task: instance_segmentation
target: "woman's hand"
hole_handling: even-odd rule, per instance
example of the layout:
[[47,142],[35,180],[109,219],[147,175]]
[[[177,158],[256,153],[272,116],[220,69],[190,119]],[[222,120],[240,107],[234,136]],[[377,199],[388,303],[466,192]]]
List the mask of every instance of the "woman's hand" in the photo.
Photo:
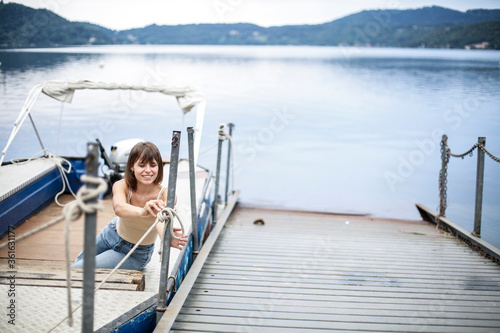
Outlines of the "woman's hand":
[[174,233],[176,237],[182,237],[179,239],[171,238],[171,247],[176,248],[180,250],[182,250],[183,246],[185,246],[188,240],[188,236],[186,235],[182,235],[182,229],[180,228],[174,228]]
[[142,210],[141,212],[141,216],[143,217],[152,216],[156,218],[158,212],[165,208],[165,204],[163,200],[151,200],[147,202],[146,203],[146,204]]

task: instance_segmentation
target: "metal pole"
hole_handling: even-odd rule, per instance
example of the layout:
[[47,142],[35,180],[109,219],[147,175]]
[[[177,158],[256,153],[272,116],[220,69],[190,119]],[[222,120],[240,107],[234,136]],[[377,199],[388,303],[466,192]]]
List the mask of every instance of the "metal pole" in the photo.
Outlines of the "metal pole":
[[197,254],[199,250],[198,229],[198,222],[196,202],[196,188],[195,184],[196,176],[196,168],[194,160],[194,131],[193,127],[187,127],[188,137],[189,163],[190,190],[191,208],[192,229],[193,243],[193,253]]
[[48,155],[45,150],[44,146],[38,132],[34,122],[30,113],[28,115],[29,117],[36,134],[37,137],[43,151],[45,157],[48,157]]
[[[484,167],[484,159],[485,155],[484,150],[479,147],[478,151],[477,170],[476,185],[475,212],[474,223],[474,230],[472,234],[477,237],[480,237],[481,229],[482,200],[483,194]],[[486,137],[478,137],[478,144],[485,146]]]
[[[219,199],[219,191],[220,175],[221,163],[222,147],[223,139],[219,138],[218,146],[217,163],[216,171],[215,190],[215,196],[213,206],[213,217],[215,222],[217,222],[217,214]],[[222,124],[221,127],[223,126]]]
[[[445,217],[446,203],[446,181],[447,183],[446,175],[448,154],[447,149],[447,135],[443,135],[441,143],[441,151],[442,167],[440,171],[439,178],[440,205],[439,210],[439,216]],[[439,224],[440,220],[436,220],[436,223]]]
[[[161,256],[161,265],[158,298],[156,313],[156,322],[158,323],[166,310],[167,288],[169,263],[171,239],[170,232],[170,225],[174,221],[167,221],[164,226],[163,239],[163,246]],[[167,200],[167,207],[174,208],[175,202],[175,195],[177,176],[178,163],[179,159],[180,131],[174,131],[173,133],[170,163],[168,187],[167,191],[168,195]]]
[[[232,143],[230,140],[228,147],[227,167],[226,173],[226,177],[225,196],[225,201],[223,202],[227,203],[228,201],[229,184],[230,182],[229,177],[230,177],[231,157]],[[229,128],[229,136],[232,137],[232,130],[234,126],[233,122],[228,124]]]
[[[85,213],[84,242],[84,254],[85,252],[83,267],[83,294],[82,317],[82,332],[85,333],[94,331],[94,299],[95,277],[96,236],[96,226],[97,214],[95,213]],[[98,165],[98,145],[95,143],[88,143],[87,147],[88,151],[85,162],[87,175],[97,177]],[[90,189],[94,189],[98,186],[95,184],[85,184]],[[97,198],[96,198],[89,201],[89,203],[97,203]]]

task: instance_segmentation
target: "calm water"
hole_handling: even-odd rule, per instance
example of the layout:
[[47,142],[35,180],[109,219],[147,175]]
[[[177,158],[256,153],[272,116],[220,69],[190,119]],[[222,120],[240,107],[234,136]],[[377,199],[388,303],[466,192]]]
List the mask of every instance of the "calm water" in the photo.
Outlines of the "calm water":
[[[111,46],[105,47],[0,51],[0,144],[3,148],[19,111],[30,89],[40,82],[51,79],[83,79],[140,83],[159,83],[196,86],[205,93],[208,101],[202,151],[217,141],[216,133],[219,123],[234,122],[235,172],[235,187],[242,190],[241,202],[249,204],[352,213],[369,213],[375,216],[412,219],[420,219],[414,203],[421,203],[437,211],[438,202],[439,140],[446,133],[453,153],[463,153],[475,144],[479,135],[487,138],[486,146],[495,156],[500,156],[500,51],[395,49],[369,49],[322,47]],[[156,142],[167,156],[172,130],[186,127],[195,121],[190,115],[183,117],[171,98],[152,94],[121,92],[83,92],[76,93],[72,104],[62,107],[54,100],[42,95],[35,107],[33,116],[46,146],[63,155],[84,155],[86,141],[99,137],[106,147],[123,138],[139,137]],[[476,160],[475,155],[464,159],[452,159],[449,166],[447,217],[469,230],[473,230]],[[486,158],[482,233],[484,239],[500,248],[500,164]],[[7,158],[28,157],[40,150],[31,125],[26,123],[10,148]],[[213,150],[200,156],[200,164],[215,169]],[[187,146],[183,140],[184,157]]]

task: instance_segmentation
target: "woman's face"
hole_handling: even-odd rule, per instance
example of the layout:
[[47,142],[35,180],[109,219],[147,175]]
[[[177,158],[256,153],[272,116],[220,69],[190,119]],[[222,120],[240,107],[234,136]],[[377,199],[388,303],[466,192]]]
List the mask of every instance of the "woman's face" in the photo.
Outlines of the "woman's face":
[[146,184],[152,184],[157,177],[158,173],[158,169],[159,167],[155,160],[148,162],[142,162],[142,155],[133,165],[132,170],[135,177],[138,183]]

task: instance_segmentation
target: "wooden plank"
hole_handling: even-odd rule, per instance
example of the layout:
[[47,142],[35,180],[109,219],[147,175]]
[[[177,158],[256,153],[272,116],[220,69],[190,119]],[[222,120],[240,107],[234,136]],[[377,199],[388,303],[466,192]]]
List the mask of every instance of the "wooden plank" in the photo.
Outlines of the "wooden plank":
[[[36,281],[66,281],[66,263],[61,261],[16,259],[16,284],[25,283],[24,285],[37,285]],[[111,285],[128,284],[136,286],[123,286],[121,289],[127,290],[133,290],[142,291],[145,287],[145,280],[144,273],[140,271],[130,270],[118,270],[107,280]],[[111,269],[95,269],[95,282],[101,282],[111,271]],[[83,281],[83,269],[77,268],[71,268],[71,279],[74,281]],[[0,271],[0,280],[9,278],[10,274],[5,271]],[[0,259],[0,266],[7,267],[7,259]],[[53,282],[53,286],[59,286],[59,282]],[[44,285],[51,284],[48,282],[38,282]],[[115,287],[105,289],[120,289]]]
[[197,294],[208,293],[216,295],[236,295],[252,297],[261,297],[265,293],[284,294],[292,298],[330,300],[334,297],[339,297],[343,296],[352,297],[362,297],[404,299],[417,298],[421,300],[427,300],[440,299],[445,296],[447,300],[453,300],[467,302],[477,302],[478,298],[485,302],[493,302],[491,303],[484,303],[497,308],[500,307],[496,302],[500,296],[499,292],[493,293],[489,291],[470,293],[466,293],[461,290],[453,292],[448,290],[439,292],[434,289],[405,289],[396,287],[390,288],[383,288],[369,287],[361,288],[357,286],[353,287],[340,288],[334,287],[332,288],[320,286],[316,288],[305,283],[301,285],[293,283],[283,286],[276,286],[272,284],[253,284],[241,285],[233,284],[228,280],[226,285],[204,283],[193,286],[193,294]]
[[[285,313],[313,313],[324,314],[374,316],[388,316],[387,309],[378,307],[371,307],[357,308],[351,307],[347,308],[340,305],[336,307],[332,306],[328,307],[323,306],[311,308],[292,304],[283,304],[278,307],[273,306],[272,302],[263,303],[259,302],[250,303],[224,302],[196,300],[197,301],[189,300],[184,304],[187,309],[236,309],[252,311],[269,311],[273,309]],[[474,313],[470,313],[467,308],[455,308],[454,311],[439,311],[438,316],[444,319],[464,319],[493,320],[499,320],[499,317],[494,313],[488,313],[482,312]],[[393,307],[390,313],[391,316],[407,318],[417,316],[423,318],[436,318],[436,312],[424,307],[416,311],[410,311],[397,307]]]
[[[306,267],[299,266],[297,267],[286,263],[252,262],[247,261],[243,263],[239,261],[222,260],[218,258],[206,262],[204,266],[207,272],[216,272],[223,273],[230,272],[234,274],[245,274],[249,271],[263,271],[271,273],[276,272],[281,272],[285,269],[296,272],[308,270],[317,272],[316,275],[361,276],[379,276],[388,275],[396,277],[408,277],[411,271],[412,277],[421,278],[430,278],[438,280],[459,279],[470,277],[470,273],[474,273],[478,274],[478,270],[445,270],[441,269],[437,270],[428,270],[415,272],[414,266],[405,268],[392,267],[382,268],[379,266],[366,266],[362,268],[355,264],[335,265],[335,267],[327,267],[317,264],[312,264]],[[479,271],[483,279],[500,281],[500,276],[493,266],[493,269]],[[437,277],[435,272],[440,273]]]
[[[26,286],[49,287],[55,287],[66,288],[66,281],[58,280],[51,280],[29,279],[16,279],[16,286]],[[114,290],[135,291],[139,291],[138,285],[134,284],[114,283],[107,283],[100,289]],[[71,286],[74,288],[83,288],[83,281],[72,281]],[[10,285],[9,279],[0,279],[0,285]]]
[[442,304],[438,301],[430,301],[426,300],[422,301],[413,300],[409,302],[403,302],[396,300],[390,302],[386,299],[380,299],[356,297],[347,298],[345,297],[336,297],[326,302],[319,302],[315,300],[294,298],[284,294],[270,294],[265,298],[259,297],[222,296],[204,293],[195,294],[193,293],[186,302],[191,307],[199,306],[197,302],[207,302],[213,304],[214,309],[220,303],[243,304],[256,304],[263,309],[267,307],[274,307],[279,308],[291,305],[314,311],[320,308],[330,311],[334,311],[338,308],[347,309],[354,309],[369,310],[378,309],[391,313],[396,310],[407,311],[417,313],[428,311],[437,315],[441,313],[460,313],[465,311],[475,317],[479,313],[483,314],[487,313],[498,317],[498,308],[483,307],[485,308],[458,305],[450,303],[446,304]]
[[207,266],[201,277],[231,278],[238,279],[249,277],[256,278],[271,278],[278,277],[274,281],[281,279],[292,279],[298,276],[302,279],[308,279],[310,283],[324,283],[332,280],[336,282],[346,279],[350,281],[399,283],[410,283],[414,285],[422,284],[426,285],[430,282],[444,286],[454,287],[465,284],[470,287],[475,286],[491,286],[493,291],[500,287],[500,276],[491,275],[491,276],[472,277],[464,274],[459,276],[451,274],[446,274],[435,277],[431,275],[407,275],[411,271],[399,272],[394,271],[390,273],[386,271],[375,272],[359,271],[347,271],[341,272],[334,270],[317,272],[310,270],[290,269],[284,268],[280,269],[274,268],[261,269],[255,266],[245,267],[231,267],[231,269],[218,268],[212,268]]
[[[65,222],[62,221],[42,231],[21,240],[16,240],[16,261],[19,259],[34,259],[41,260],[62,261],[66,260],[64,248],[64,232]],[[38,214],[32,217],[14,230],[17,239],[22,235],[52,220],[56,217],[61,216],[63,207],[58,206],[54,201]],[[70,244],[70,257],[74,260],[83,249],[83,240],[84,218],[83,217],[71,223]],[[112,208],[112,200],[108,198],[102,201],[105,210],[97,212],[97,223],[96,234],[104,228],[115,215]],[[75,199],[71,195],[65,194],[60,197],[60,203],[65,204]],[[6,258],[9,256],[7,247],[0,249],[0,258]],[[7,240],[7,236],[0,240],[0,244]]]
[[[368,283],[364,284],[350,282],[313,284],[306,279],[302,280],[284,280],[278,281],[271,279],[265,280],[239,279],[208,279],[204,276],[200,276],[195,287],[202,289],[218,289],[226,287],[227,289],[236,288],[236,286],[246,286],[255,290],[261,287],[284,288],[290,288],[290,286],[300,286],[302,293],[325,294],[333,293],[340,294],[346,291],[350,291],[354,288],[358,291],[362,292],[385,293],[393,293],[408,294],[409,298],[417,294],[429,294],[438,295],[442,293],[453,294],[459,293],[461,295],[472,297],[486,296],[499,297],[500,291],[487,288],[444,288],[435,285],[430,282],[427,286],[419,286],[415,287],[406,284],[402,285],[380,285]],[[297,291],[289,291],[289,293],[294,293]]]
[[[107,283],[135,284],[138,290],[144,290],[144,276],[142,272],[136,271],[117,270],[107,281]],[[54,273],[26,272],[17,272],[15,275],[16,281],[27,280],[59,280],[66,281],[66,273],[62,271],[58,271]],[[109,269],[96,269],[95,274],[95,282],[102,282],[108,275],[111,270]],[[83,281],[83,269],[71,269],[71,281]],[[0,272],[0,280],[9,278],[10,274],[6,272]]]
[[233,331],[229,330],[226,332],[234,332],[234,326],[239,327],[240,330],[251,330],[256,331],[269,332],[274,328],[281,329],[286,328],[290,332],[298,331],[302,329],[321,330],[369,331],[392,332],[423,332],[470,333],[471,331],[479,333],[486,332],[491,333],[495,327],[455,326],[451,326],[444,322],[440,325],[432,325],[414,319],[411,323],[400,324],[396,323],[370,323],[356,322],[316,321],[310,320],[280,319],[266,318],[265,315],[254,314],[254,317],[234,316],[236,317],[225,317],[222,315],[213,316],[207,315],[206,316],[186,314],[180,314],[176,322],[173,327],[174,330],[181,329],[188,329],[194,323],[204,324],[204,329],[215,331],[212,326],[221,324],[232,325]]
[[[264,316],[266,318],[278,320],[298,320],[302,322],[355,322],[359,323],[394,324],[404,325],[409,323],[409,319],[414,317],[410,312],[402,317],[380,312],[376,315],[368,315],[364,313],[355,314],[346,312],[341,314],[300,311],[278,311],[282,309],[266,309]],[[209,316],[240,317],[248,318],[257,317],[256,313],[262,309],[215,308],[211,307],[202,308],[198,307],[190,308],[184,307],[180,314],[190,315]],[[484,319],[479,320],[475,319],[456,317],[452,317],[454,325],[469,327],[482,327],[491,328],[500,326],[500,318]],[[437,326],[443,324],[444,317],[438,318],[431,316],[426,318],[426,325]]]
[[310,266],[313,269],[319,266],[330,268],[337,267],[347,269],[368,270],[385,268],[389,270],[402,271],[408,271],[417,273],[424,272],[435,273],[435,277],[439,274],[445,272],[458,274],[465,273],[470,275],[475,274],[482,275],[480,274],[498,275],[498,266],[490,262],[471,265],[459,262],[451,263],[443,263],[439,261],[434,262],[422,262],[418,263],[407,260],[403,261],[387,260],[379,260],[375,259],[368,262],[364,262],[361,267],[359,263],[361,259],[354,258],[350,259],[340,258],[334,258],[322,259],[318,261],[307,262],[307,257],[297,255],[296,257],[283,257],[277,262],[273,257],[251,257],[247,255],[233,255],[219,254],[217,257],[211,256],[215,263],[229,261],[250,265],[263,263],[270,264],[276,263],[276,265],[287,264],[292,268],[297,267],[306,267]]
[[[500,313],[500,306],[498,303],[498,297],[477,297],[473,299],[459,295],[437,294],[438,295],[414,294],[405,294],[393,292],[383,293],[374,293],[358,291],[355,289],[334,295],[297,293],[288,293],[286,294],[275,291],[267,291],[263,292],[243,290],[228,290],[204,289],[192,288],[192,295],[204,295],[208,294],[216,296],[226,296],[244,298],[258,298],[271,297],[289,300],[293,302],[296,300],[309,301],[315,302],[316,306],[327,303],[331,301],[358,302],[365,302],[385,304],[387,303],[394,304],[423,304],[464,306],[465,307],[488,307]],[[292,285],[289,289],[293,289]]]

